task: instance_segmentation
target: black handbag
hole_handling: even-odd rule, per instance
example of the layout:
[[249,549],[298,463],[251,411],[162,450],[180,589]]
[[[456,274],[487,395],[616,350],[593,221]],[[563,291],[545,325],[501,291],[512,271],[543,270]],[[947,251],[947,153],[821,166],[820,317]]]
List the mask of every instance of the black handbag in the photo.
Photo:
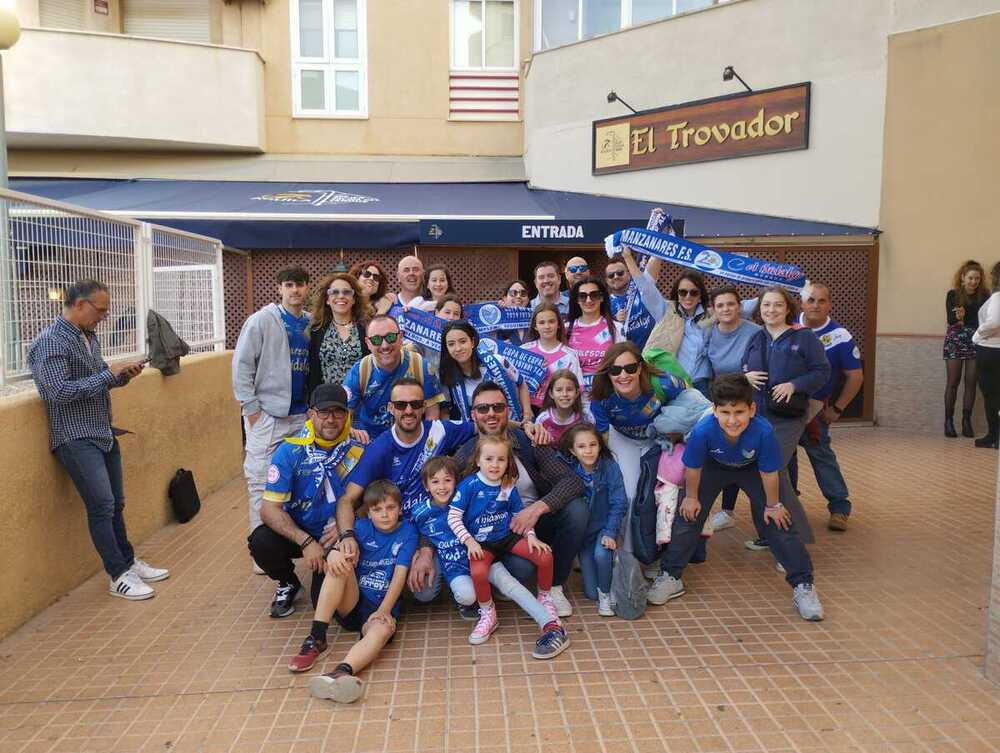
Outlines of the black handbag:
[[176,519],[182,524],[188,522],[200,511],[201,503],[192,472],[186,469],[178,469],[168,487],[168,494]]

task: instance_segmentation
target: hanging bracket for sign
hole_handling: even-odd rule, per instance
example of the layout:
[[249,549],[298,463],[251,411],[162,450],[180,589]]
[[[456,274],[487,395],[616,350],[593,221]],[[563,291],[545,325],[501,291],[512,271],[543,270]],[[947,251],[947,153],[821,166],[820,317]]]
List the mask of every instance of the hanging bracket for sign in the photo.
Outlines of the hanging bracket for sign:
[[735,94],[644,111],[637,114],[594,121],[592,137],[592,173],[596,175],[727,159],[808,148],[810,94],[811,84],[807,82],[778,88]]

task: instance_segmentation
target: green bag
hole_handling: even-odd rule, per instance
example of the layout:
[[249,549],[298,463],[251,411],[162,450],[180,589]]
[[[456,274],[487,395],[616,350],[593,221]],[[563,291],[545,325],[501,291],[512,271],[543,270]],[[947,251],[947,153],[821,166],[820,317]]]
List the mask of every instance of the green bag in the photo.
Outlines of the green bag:
[[[683,381],[686,387],[692,387],[692,381],[673,353],[659,347],[652,347],[643,351],[642,355],[644,360],[650,365]],[[653,380],[654,393],[661,403],[667,403],[666,398],[659,383]]]

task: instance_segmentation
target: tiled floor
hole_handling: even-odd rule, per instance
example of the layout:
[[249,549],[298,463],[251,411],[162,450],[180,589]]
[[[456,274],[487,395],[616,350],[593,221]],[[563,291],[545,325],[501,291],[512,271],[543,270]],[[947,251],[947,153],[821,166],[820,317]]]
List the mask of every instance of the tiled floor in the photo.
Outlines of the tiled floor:
[[[251,572],[242,536],[246,507],[240,479],[208,500],[196,522],[163,530],[141,548],[144,557],[173,571],[151,602],[129,603],[106,596],[103,576],[92,579],[0,644],[0,753],[166,752],[461,751],[662,751],[700,753],[715,751],[870,751],[974,753],[1000,750],[1000,692],[982,677],[991,558],[996,452],[973,449],[970,441],[853,428],[834,433],[856,508],[847,534],[832,534],[806,464],[802,489],[819,538],[812,551],[827,620],[808,624],[794,616],[789,591],[766,553],[748,553],[741,544],[750,531],[743,507],[740,527],[720,533],[710,547],[710,562],[687,570],[688,594],[634,622],[599,617],[572,581],[577,613],[569,622],[573,646],[553,662],[537,662],[526,654],[535,637],[534,625],[501,603],[502,627],[491,642],[475,649],[466,643],[468,628],[443,601],[430,608],[409,606],[396,639],[365,678],[364,700],[346,708],[310,698],[308,676],[291,676],[284,666],[308,630],[310,609],[278,622],[266,616],[273,585]],[[335,629],[328,664],[351,640]]]

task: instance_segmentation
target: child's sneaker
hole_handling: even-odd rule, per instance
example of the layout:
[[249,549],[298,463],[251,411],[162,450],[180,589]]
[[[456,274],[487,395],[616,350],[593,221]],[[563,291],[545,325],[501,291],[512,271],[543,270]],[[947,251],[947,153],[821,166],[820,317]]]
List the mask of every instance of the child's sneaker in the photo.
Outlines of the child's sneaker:
[[769,549],[769,546],[765,538],[756,538],[754,539],[745,541],[744,545],[747,550],[754,551],[764,551]]
[[598,614],[601,616],[606,616],[610,617],[615,615],[613,602],[610,593],[605,593],[599,590],[598,591]]
[[478,622],[469,637],[469,643],[473,645],[480,645],[487,641],[498,626],[498,622],[495,607],[491,605],[488,607],[480,607],[479,613],[480,617]]
[[357,701],[363,693],[363,683],[359,678],[343,670],[336,670],[332,672],[314,677],[310,682],[310,691],[313,697],[321,699],[328,699],[340,703],[351,703]]
[[729,511],[721,510],[711,518],[711,523],[714,531],[720,531],[735,525],[735,518]]
[[550,591],[540,591],[537,596],[537,600],[542,607],[547,611],[552,622],[560,623],[558,610]]
[[558,617],[567,617],[572,616],[573,610],[572,605],[564,593],[563,586],[552,585],[549,594],[555,606]]
[[327,642],[318,640],[311,635],[306,637],[300,649],[299,653],[291,658],[288,667],[290,671],[298,673],[307,671],[314,666],[320,654],[327,650]]
[[553,623],[549,623],[544,629],[543,633],[537,641],[536,646],[532,654],[533,658],[544,660],[551,659],[564,651],[568,646],[570,642],[570,638],[565,629]]
[[657,605],[662,605],[672,599],[679,597],[685,593],[685,588],[681,579],[672,577],[666,572],[661,572],[650,588],[647,594],[647,600],[650,604]]

